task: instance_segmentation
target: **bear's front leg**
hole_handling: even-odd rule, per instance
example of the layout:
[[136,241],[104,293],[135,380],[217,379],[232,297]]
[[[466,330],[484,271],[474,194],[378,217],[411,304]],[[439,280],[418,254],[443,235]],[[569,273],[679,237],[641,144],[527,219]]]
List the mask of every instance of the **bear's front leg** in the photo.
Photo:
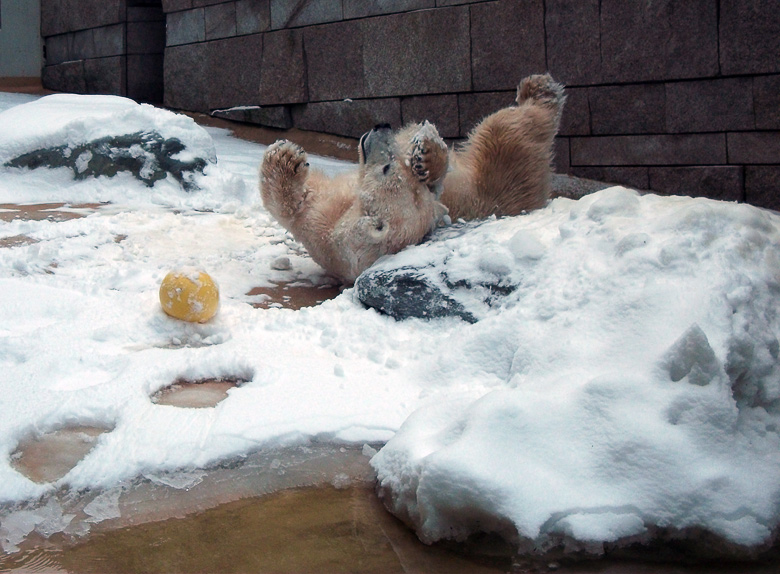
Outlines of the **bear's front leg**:
[[414,174],[420,182],[425,184],[432,188],[441,182],[446,174],[448,167],[448,149],[446,144],[440,136],[434,125],[426,120],[412,137],[409,164]]
[[261,195],[264,205],[268,211],[284,224],[288,222],[301,212],[305,203],[307,192],[305,184],[309,171],[306,152],[298,145],[286,140],[279,140],[267,148],[263,158],[261,169]]

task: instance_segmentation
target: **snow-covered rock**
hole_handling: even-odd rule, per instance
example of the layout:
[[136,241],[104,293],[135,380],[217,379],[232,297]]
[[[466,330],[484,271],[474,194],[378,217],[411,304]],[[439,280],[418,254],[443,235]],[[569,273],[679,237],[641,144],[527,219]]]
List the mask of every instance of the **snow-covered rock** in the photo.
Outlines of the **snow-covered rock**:
[[12,127],[0,131],[0,163],[11,168],[69,168],[75,179],[104,176],[112,177],[121,171],[129,172],[148,186],[170,175],[186,189],[196,188],[195,175],[202,174],[207,165],[217,163],[212,137],[189,117],[117,96],[100,96],[56,94],[0,112],[0,125]]
[[[707,532],[745,550],[768,544],[780,521],[780,369],[779,363],[780,227],[778,217],[754,207],[697,199],[644,195],[622,188],[612,188],[574,202],[562,198],[530,216],[492,221],[448,240],[409,249],[398,256],[403,266],[416,261],[430,273],[457,274],[477,284],[499,275],[518,287],[493,306],[483,308],[480,322],[456,333],[436,359],[456,372],[496,373],[503,383],[481,397],[453,395],[418,409],[372,461],[386,506],[414,528],[422,540],[463,539],[479,531],[497,532],[523,549],[544,552],[556,547],[600,553],[603,545],[647,541],[655,536]],[[467,309],[481,305],[483,293],[462,291],[459,300]]]

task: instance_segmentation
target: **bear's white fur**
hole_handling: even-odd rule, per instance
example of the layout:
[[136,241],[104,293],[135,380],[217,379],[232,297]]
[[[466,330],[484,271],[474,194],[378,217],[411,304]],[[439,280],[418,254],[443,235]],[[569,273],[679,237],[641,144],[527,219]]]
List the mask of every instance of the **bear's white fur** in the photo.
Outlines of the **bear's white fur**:
[[524,78],[518,88],[517,105],[500,110],[484,119],[473,131],[461,149],[450,151],[431,123],[411,124],[392,134],[388,126],[378,126],[361,138],[359,148],[359,166],[356,171],[331,178],[308,167],[306,151],[287,140],[277,141],[266,150],[261,167],[261,197],[266,208],[308,251],[314,260],[331,274],[350,284],[381,256],[398,252],[408,245],[418,243],[446,217],[472,219],[494,215],[514,215],[544,206],[549,197],[552,144],[557,132],[564,100],[563,87],[546,74]]

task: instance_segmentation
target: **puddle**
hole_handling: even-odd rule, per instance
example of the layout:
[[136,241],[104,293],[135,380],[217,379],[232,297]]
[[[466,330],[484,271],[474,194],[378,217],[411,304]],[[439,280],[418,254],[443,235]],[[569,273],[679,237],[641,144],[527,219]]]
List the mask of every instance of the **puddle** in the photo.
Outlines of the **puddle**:
[[159,391],[152,396],[152,403],[187,408],[206,408],[213,407],[226,398],[229,390],[247,382],[242,379],[206,379],[208,380],[190,382],[184,381],[179,381]]
[[36,483],[44,483],[53,482],[65,476],[94,446],[99,436],[110,429],[89,426],[75,426],[56,430],[39,436],[32,436],[20,442],[16,450],[11,457],[11,462],[15,469]]
[[28,205],[10,204],[0,204],[0,221],[10,222],[18,219],[38,221],[43,220],[49,220],[59,222],[84,217],[100,208],[103,204],[93,203],[71,205],[64,203],[48,203],[44,204],[32,204]]
[[0,248],[9,248],[26,245],[29,245],[40,242],[35,239],[28,236],[22,235],[13,236],[0,239]]
[[258,301],[251,304],[256,308],[286,308],[296,310],[306,307],[316,306],[324,301],[335,298],[341,293],[341,287],[332,285],[315,285],[298,282],[282,282],[272,287],[256,287],[248,292],[246,296],[257,297]]

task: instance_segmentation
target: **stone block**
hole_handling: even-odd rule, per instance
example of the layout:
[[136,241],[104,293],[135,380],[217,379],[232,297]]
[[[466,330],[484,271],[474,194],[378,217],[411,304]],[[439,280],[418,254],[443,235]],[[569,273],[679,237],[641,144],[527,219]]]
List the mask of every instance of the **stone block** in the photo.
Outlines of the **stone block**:
[[713,199],[728,201],[744,201],[743,170],[742,166],[702,166],[700,167],[649,167],[649,187],[652,191],[664,194],[706,197]]
[[86,93],[93,94],[100,94],[117,95],[122,96],[126,95],[126,56],[112,56],[114,57],[96,58],[84,60],[84,73]]
[[610,167],[572,167],[570,173],[579,177],[623,186],[640,190],[645,190],[649,188],[649,168],[645,167]]
[[55,65],[73,59],[71,55],[72,34],[60,34],[58,35],[50,36],[45,39],[45,53],[47,65]]
[[458,96],[454,94],[448,95],[416,96],[401,99],[401,112],[403,124],[428,120],[435,125],[440,135],[444,138],[454,138],[459,137]]
[[343,19],[358,18],[416,10],[428,8],[432,8],[436,6],[435,0],[343,0]]
[[214,110],[211,115],[217,117],[239,122],[255,124],[280,129],[289,129],[293,127],[292,117],[288,106],[269,106],[265,107],[255,106],[243,106],[222,110]]
[[759,129],[780,129],[780,75],[773,76],[759,76],[753,78],[753,86],[756,128]]
[[71,31],[82,30],[124,22],[126,18],[126,0],[62,0],[61,8],[66,15],[67,29]]
[[162,6],[163,12],[168,13],[191,9],[193,6],[192,0],[162,0]]
[[96,57],[94,42],[94,32],[92,28],[88,30],[82,30],[69,34],[70,38],[70,58],[77,60]]
[[439,7],[453,6],[458,5],[469,4],[473,4],[481,2],[489,1],[491,0],[436,0],[436,6]]
[[205,15],[203,7],[195,9],[171,13],[167,17],[167,46],[172,46],[205,41]]
[[164,79],[163,74],[163,53],[158,54],[127,55],[127,96],[137,101],[158,104],[163,102]]
[[358,138],[374,126],[381,123],[387,123],[398,127],[401,123],[400,103],[398,98],[388,98],[386,99],[345,101],[312,103],[304,105],[292,107],[292,116],[295,127],[302,129]]
[[127,54],[162,54],[165,48],[166,34],[165,23],[158,21],[127,22]]
[[41,34],[44,38],[55,35],[62,34],[69,31],[66,24],[66,14],[63,9],[63,0],[41,0],[40,8],[41,28]]
[[495,3],[476,4],[471,7],[471,61],[474,90],[481,91],[511,89],[517,86],[520,79],[530,74],[545,72],[547,68],[545,58],[544,5],[542,0],[503,0]]
[[193,7],[203,7],[215,5],[220,4],[225,2],[225,0],[192,0],[193,4]]
[[559,132],[562,135],[590,135],[591,129],[590,108],[587,88],[566,88],[565,93],[566,97],[566,101],[564,105]]
[[773,132],[755,132],[731,133],[727,134],[728,144],[728,156],[730,164],[780,164],[780,131]]
[[745,201],[753,205],[778,211],[780,211],[780,187],[777,185],[780,180],[780,166],[746,166],[745,191]]
[[343,22],[308,28],[304,31],[304,43],[306,54],[309,95],[310,101],[318,101],[364,97],[363,44],[362,26],[360,22]]
[[556,137],[553,148],[553,154],[552,167],[554,172],[561,174],[566,174],[570,172],[570,150],[569,139],[564,137]]
[[205,29],[205,35],[207,41],[235,36],[237,32],[236,13],[235,3],[232,2],[204,7]]
[[209,87],[211,82],[207,76],[207,44],[202,43],[170,47],[165,49],[164,66],[164,103],[166,107],[192,111],[209,111],[208,97]]
[[374,97],[436,93],[447,93],[471,90],[469,23],[469,7],[464,7],[420,11],[361,20],[364,38],[372,40],[364,42],[363,47],[366,97]]
[[512,105],[515,101],[516,95],[516,91],[507,91],[503,92],[477,93],[458,94],[458,103],[460,127],[460,133],[461,137],[467,137],[472,130],[488,115],[502,108]]
[[776,73],[780,71],[780,12],[776,0],[721,0],[720,5],[720,59],[722,74]]
[[601,0],[601,26],[602,80],[610,82],[625,82],[710,77],[718,74],[718,4],[711,0],[689,0],[685,2],[674,0],[657,0],[653,2],[626,2],[622,0]]
[[283,31],[264,33],[262,61],[260,70],[261,74],[260,89],[260,105],[272,105],[307,102],[308,98],[308,92],[305,61],[303,49],[303,33],[299,30],[283,30]]
[[335,2],[331,0],[300,0],[293,2],[286,0],[270,0],[271,24],[272,29],[290,28],[337,21],[342,20],[342,9],[341,2]]
[[546,9],[545,20],[548,68],[553,77],[565,84],[591,84],[599,82],[601,77],[601,60],[599,26],[600,0],[546,0],[545,5]]
[[631,85],[592,88],[588,90],[590,109],[591,126],[594,135],[621,134],[663,133],[665,126],[665,94],[663,84],[635,84]]
[[753,130],[755,125],[753,98],[753,80],[749,78],[731,78],[724,79],[666,83],[666,132],[671,133],[702,132],[741,130]]
[[257,105],[260,99],[261,67],[264,52],[262,35],[253,35],[230,38],[207,43],[207,75],[209,79],[209,88],[208,109],[227,108],[237,106]]
[[86,87],[84,73],[84,66],[82,60],[77,60],[55,65],[47,65],[42,70],[42,84],[44,88],[52,90],[73,93],[82,94],[86,93]]
[[690,135],[650,135],[587,137],[576,137],[571,140],[572,165],[581,166],[703,165],[726,164],[726,134],[692,134]]
[[93,30],[95,55],[99,57],[116,56],[126,54],[126,23],[113,25],[100,27]]
[[239,0],[235,3],[236,13],[236,26],[238,35],[253,34],[266,31],[270,28],[270,0]]
[[128,22],[142,22],[165,21],[165,15],[161,6],[128,6],[126,20]]

